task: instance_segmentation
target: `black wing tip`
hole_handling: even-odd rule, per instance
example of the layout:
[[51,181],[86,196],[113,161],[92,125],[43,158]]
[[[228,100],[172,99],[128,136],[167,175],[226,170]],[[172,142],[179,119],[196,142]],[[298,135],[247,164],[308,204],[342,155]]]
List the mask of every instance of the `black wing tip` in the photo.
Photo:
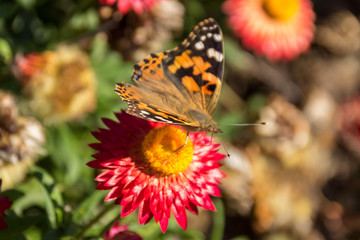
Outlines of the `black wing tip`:
[[122,83],[116,83],[115,86],[115,91],[117,91],[121,86],[122,88]]
[[207,18],[200,22],[194,27],[192,31],[186,39],[184,40],[183,44],[185,44],[184,42],[189,41],[194,37],[193,35],[200,32],[206,32],[210,30],[213,33],[218,33],[222,34],[221,28],[217,21],[213,18]]
[[208,17],[210,18],[207,18],[200,22],[201,24],[201,22],[205,23],[216,22],[216,20],[212,17]]
[[201,26],[210,24],[214,24],[219,25],[218,23],[214,18],[210,17],[210,18],[205,19],[198,24],[199,25]]

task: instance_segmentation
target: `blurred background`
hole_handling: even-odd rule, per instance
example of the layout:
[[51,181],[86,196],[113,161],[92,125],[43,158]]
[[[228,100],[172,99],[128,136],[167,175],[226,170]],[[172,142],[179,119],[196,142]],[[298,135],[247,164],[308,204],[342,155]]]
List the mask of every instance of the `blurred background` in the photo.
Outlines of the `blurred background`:
[[[360,1],[354,0],[295,0],[291,1],[241,0],[135,0],[74,0],[1,0],[0,5],[0,174],[2,194],[12,201],[12,206],[6,213],[7,230],[0,230],[0,239],[70,239],[74,238],[103,239],[103,234],[119,217],[120,207],[109,208],[112,203],[103,203],[106,191],[96,191],[95,170],[86,166],[94,152],[87,144],[97,142],[90,133],[103,126],[101,118],[115,118],[113,113],[127,107],[114,92],[115,83],[131,81],[133,65],[151,53],[171,49],[180,43],[198,22],[209,17],[216,19],[223,30],[225,53],[225,69],[221,96],[213,118],[220,124],[266,121],[267,126],[249,127],[222,126],[223,134],[216,136],[232,157],[223,159],[222,171],[228,176],[221,183],[223,198],[213,199],[218,212],[200,211],[198,217],[188,213],[189,222],[187,231],[182,230],[172,219],[165,235],[153,221],[144,226],[138,226],[135,213],[119,221],[145,239],[230,239],[234,240],[261,239],[309,239],[313,240],[334,239],[360,239],[360,24]],[[286,2],[294,4],[289,7]]]

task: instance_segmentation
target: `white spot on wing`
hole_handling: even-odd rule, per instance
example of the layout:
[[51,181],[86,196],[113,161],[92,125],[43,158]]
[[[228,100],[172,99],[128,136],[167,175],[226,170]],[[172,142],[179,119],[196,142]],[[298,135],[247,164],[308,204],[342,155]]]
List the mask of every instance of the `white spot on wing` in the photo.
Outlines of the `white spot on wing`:
[[142,110],[140,112],[145,115],[150,115],[150,113],[146,111]]
[[204,35],[203,34],[200,38],[201,41],[205,41],[206,40],[206,36]]
[[203,42],[201,41],[197,41],[199,42],[196,42],[194,46],[196,50],[200,50],[199,51],[204,49],[205,46]]
[[212,37],[212,33],[207,33],[207,37],[210,38]]
[[209,48],[207,51],[207,56],[210,58],[216,58],[214,59],[218,62],[222,62],[223,58],[223,54],[217,51],[213,48]]
[[214,34],[213,37],[215,41],[220,42],[222,41],[222,37],[221,34]]

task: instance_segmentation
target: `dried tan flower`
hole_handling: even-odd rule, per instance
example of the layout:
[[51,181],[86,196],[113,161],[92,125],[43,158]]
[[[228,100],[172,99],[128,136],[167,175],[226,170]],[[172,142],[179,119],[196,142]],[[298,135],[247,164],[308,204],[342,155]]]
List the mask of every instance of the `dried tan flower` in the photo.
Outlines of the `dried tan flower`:
[[351,12],[347,11],[341,11],[332,15],[321,24],[316,31],[315,42],[328,50],[334,54],[342,55],[354,53],[360,48],[360,24],[357,18]]
[[273,154],[281,159],[286,159],[286,157],[303,148],[309,143],[311,137],[310,126],[309,122],[307,120],[296,107],[291,104],[279,95],[272,95],[267,106],[260,112],[260,121],[267,122],[267,126],[259,126],[255,128],[256,133],[260,136],[259,141],[262,148],[266,152]]
[[16,60],[16,65],[21,77],[20,78],[23,84],[23,90],[25,94],[30,100],[28,104],[30,112],[42,119],[48,124],[78,119],[86,113],[93,111],[96,106],[96,80],[87,55],[80,51],[77,47],[73,46],[62,45],[53,51],[47,51],[40,54],[30,54],[26,56],[18,56]]
[[[269,103],[260,113],[260,121],[268,122],[268,125],[256,127],[255,129],[258,136],[257,140],[263,153],[275,159],[282,168],[287,169],[296,169],[302,173],[309,182],[316,185],[321,185],[330,177],[334,174],[334,168],[332,164],[331,150],[335,143],[335,130],[331,131],[320,129],[313,118],[313,126],[306,117],[312,118],[319,117],[310,112],[311,105],[315,101],[310,99],[315,96],[310,97],[305,106],[307,110],[307,117],[297,108],[283,98],[277,95],[273,95],[270,99]],[[330,103],[329,109],[333,108],[331,113],[329,110],[329,116],[320,116],[324,121],[326,125],[325,119],[332,117],[334,121],[335,108],[334,103]],[[320,92],[313,92],[320,98]],[[328,126],[336,123],[327,122]],[[324,102],[329,99],[323,99]]]
[[252,183],[254,203],[254,211],[255,219],[254,226],[257,231],[261,233],[274,231],[285,230],[303,239],[310,233],[313,225],[313,217],[318,208],[319,200],[315,190],[300,170],[296,169],[284,169],[276,159],[262,153],[258,145],[254,144],[247,146],[247,153],[251,161],[251,166],[253,173],[253,179]]
[[23,179],[31,166],[33,165],[36,159],[36,155],[44,152],[42,147],[45,142],[45,135],[43,127],[36,120],[24,117],[18,115],[17,107],[14,98],[11,94],[0,91],[0,177],[3,181],[2,188],[6,190],[12,187]]

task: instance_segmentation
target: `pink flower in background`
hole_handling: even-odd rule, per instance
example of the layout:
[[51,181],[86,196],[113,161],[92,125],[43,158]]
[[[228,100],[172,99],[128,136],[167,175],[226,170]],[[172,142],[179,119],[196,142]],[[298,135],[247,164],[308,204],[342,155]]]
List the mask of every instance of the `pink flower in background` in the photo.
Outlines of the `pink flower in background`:
[[[99,152],[94,154],[95,160],[88,163],[89,167],[106,170],[95,178],[98,182],[97,190],[110,190],[104,201],[114,201],[122,206],[121,217],[125,217],[139,207],[139,224],[146,224],[154,217],[155,221],[160,223],[161,230],[165,232],[167,228],[169,219],[172,213],[180,226],[186,230],[187,224],[186,210],[198,214],[197,206],[210,210],[215,211],[210,195],[220,197],[219,180],[225,176],[218,168],[221,164],[217,162],[225,156],[217,152],[218,144],[212,144],[212,137],[206,136],[202,133],[190,133],[189,138],[185,146],[186,134],[179,128],[161,123],[151,122],[124,113],[116,114],[118,122],[108,119],[102,119],[108,129],[100,129],[92,134],[101,142],[90,145]],[[179,151],[175,150],[184,145]]]
[[136,14],[140,14],[144,11],[146,10],[150,10],[153,5],[160,0],[100,0],[101,3],[104,3],[108,5],[112,5],[116,3],[117,1],[117,5],[119,12],[123,13],[121,14],[126,14],[128,11],[133,10]]
[[120,225],[119,221],[116,221],[112,227],[106,232],[105,232],[104,236],[105,240],[142,240],[142,236],[141,238],[137,233],[128,230],[128,226],[124,224],[125,225]]
[[253,50],[256,54],[265,56],[271,60],[291,60],[308,49],[313,38],[315,27],[314,22],[315,18],[315,14],[312,9],[312,3],[308,0],[227,0],[223,5],[223,10],[228,16],[228,24],[234,31],[237,36],[241,38],[244,47]]
[[18,54],[15,58],[15,63],[17,68],[17,72],[16,73],[22,75],[18,77],[30,77],[34,75],[39,69],[43,69],[46,64],[48,60],[49,54],[49,52],[45,52],[42,54],[36,53],[32,53],[25,56],[19,55]]

